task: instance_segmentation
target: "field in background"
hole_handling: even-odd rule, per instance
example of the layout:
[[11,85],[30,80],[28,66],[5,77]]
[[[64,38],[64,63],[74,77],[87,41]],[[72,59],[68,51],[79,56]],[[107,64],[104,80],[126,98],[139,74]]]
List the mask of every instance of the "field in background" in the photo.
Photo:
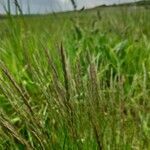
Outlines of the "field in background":
[[76,12],[62,13],[50,15],[8,17],[0,20],[0,149],[39,149],[70,150],[68,149],[94,150],[98,149],[105,150],[150,150],[150,103],[149,99],[150,95],[150,15],[150,10],[143,7],[106,7]]

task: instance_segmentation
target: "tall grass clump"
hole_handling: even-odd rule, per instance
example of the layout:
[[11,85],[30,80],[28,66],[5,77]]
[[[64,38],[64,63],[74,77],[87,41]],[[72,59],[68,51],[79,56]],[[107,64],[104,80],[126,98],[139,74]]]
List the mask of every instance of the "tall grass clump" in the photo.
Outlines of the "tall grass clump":
[[78,149],[121,150],[127,149],[146,150],[150,149],[150,104],[149,100],[150,94],[150,46],[149,42],[150,38],[149,29],[150,21],[149,10],[141,7],[134,8],[116,8],[110,7],[97,10],[88,10],[81,12],[74,12],[58,14],[54,17],[53,15],[37,16],[10,16],[4,20],[0,20],[0,31],[3,35],[0,42],[0,142],[0,149],[42,149],[47,150],[52,149],[57,150]]

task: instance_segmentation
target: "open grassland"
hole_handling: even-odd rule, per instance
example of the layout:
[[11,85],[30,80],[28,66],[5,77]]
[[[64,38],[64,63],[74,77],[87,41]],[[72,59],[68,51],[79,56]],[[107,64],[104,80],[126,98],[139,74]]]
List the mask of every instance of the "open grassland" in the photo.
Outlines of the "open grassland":
[[17,17],[8,16],[8,19],[0,19],[0,149],[20,150],[24,149],[51,150],[112,150],[150,150],[150,58],[150,9],[146,9],[142,7],[109,7],[107,8],[97,8],[94,10],[88,10],[80,12],[73,12],[48,15]]

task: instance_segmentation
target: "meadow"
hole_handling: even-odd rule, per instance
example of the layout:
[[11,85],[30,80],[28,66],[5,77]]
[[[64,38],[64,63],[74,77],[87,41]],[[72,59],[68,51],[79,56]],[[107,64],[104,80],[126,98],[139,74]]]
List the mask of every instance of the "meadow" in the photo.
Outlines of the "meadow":
[[142,7],[124,7],[101,7],[89,10],[64,13],[56,13],[44,15],[20,16],[8,16],[0,20],[0,150],[22,150],[26,149],[30,150],[34,149],[39,150],[108,150],[150,150],[150,55],[150,9]]

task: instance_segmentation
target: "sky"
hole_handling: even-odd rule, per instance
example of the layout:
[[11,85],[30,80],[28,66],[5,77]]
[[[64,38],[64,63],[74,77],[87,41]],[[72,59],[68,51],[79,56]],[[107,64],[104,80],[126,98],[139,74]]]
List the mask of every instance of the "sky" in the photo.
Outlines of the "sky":
[[[17,0],[19,1],[21,6],[24,13],[29,13],[27,12],[34,13],[43,13],[56,12],[61,11],[72,10],[73,8],[71,4],[70,0]],[[132,2],[137,0],[76,0],[76,1],[78,8],[79,9],[85,6],[85,8],[89,8],[104,4],[108,5],[111,4],[117,3]],[[6,7],[7,0],[0,0],[0,13],[3,14],[5,12],[3,6],[4,4]],[[15,9],[13,1],[15,0],[10,0],[11,2],[11,9],[14,14],[15,10]]]

